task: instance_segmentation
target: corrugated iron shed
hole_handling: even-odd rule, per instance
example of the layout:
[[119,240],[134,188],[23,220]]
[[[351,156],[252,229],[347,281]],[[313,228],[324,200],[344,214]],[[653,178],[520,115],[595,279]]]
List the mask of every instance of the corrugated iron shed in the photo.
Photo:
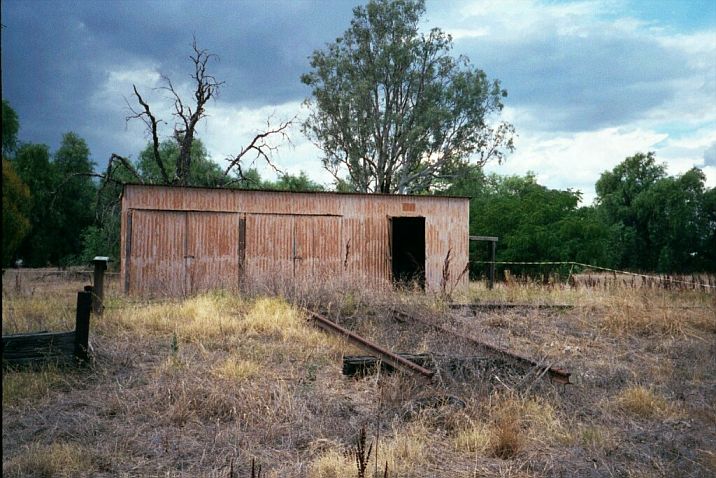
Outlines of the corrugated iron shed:
[[384,287],[400,274],[412,275],[430,291],[441,288],[446,257],[450,254],[449,281],[451,286],[465,284],[468,278],[463,273],[468,261],[468,231],[469,199],[460,197],[325,193],[307,193],[137,185],[125,185],[122,199],[121,270],[125,292],[145,296],[180,296],[214,288],[236,289],[248,281],[321,281],[352,280],[378,287]]

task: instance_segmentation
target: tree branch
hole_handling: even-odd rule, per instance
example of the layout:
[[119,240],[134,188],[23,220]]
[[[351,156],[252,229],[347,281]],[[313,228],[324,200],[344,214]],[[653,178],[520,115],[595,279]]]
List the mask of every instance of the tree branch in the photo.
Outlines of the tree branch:
[[142,97],[134,84],[133,86],[133,90],[136,97],[141,106],[143,107],[144,111],[138,113],[133,110],[134,115],[127,118],[127,120],[134,118],[142,118],[147,125],[147,117],[149,123],[148,128],[152,136],[152,145],[154,158],[160,170],[163,180],[167,185],[171,182],[167,173],[159,151],[158,124],[156,117],[152,114],[148,104]]
[[290,120],[280,123],[276,128],[271,128],[270,123],[270,118],[267,122],[267,130],[256,135],[248,145],[242,148],[240,152],[232,158],[226,158],[230,162],[224,172],[224,176],[228,176],[232,169],[236,168],[241,172],[241,162],[249,152],[255,152],[256,156],[254,160],[262,157],[270,167],[279,173],[284,173],[274,163],[272,159],[273,154],[278,148],[272,145],[268,142],[269,138],[277,135],[290,143],[290,138],[286,132],[294,122],[296,117]]

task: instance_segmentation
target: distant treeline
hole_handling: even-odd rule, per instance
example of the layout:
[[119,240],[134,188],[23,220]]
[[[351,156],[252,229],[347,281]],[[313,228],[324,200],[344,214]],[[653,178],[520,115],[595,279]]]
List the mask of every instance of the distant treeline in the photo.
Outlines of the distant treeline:
[[[498,236],[497,261],[573,261],[625,270],[667,273],[716,272],[716,189],[705,187],[705,175],[700,169],[694,168],[679,176],[669,176],[663,165],[657,163],[653,153],[639,153],[624,160],[612,170],[603,173],[595,185],[597,196],[593,205],[580,206],[581,195],[579,191],[550,189],[537,183],[534,175],[516,176],[485,175],[480,169],[473,169],[446,189],[447,194],[471,196],[470,221],[470,234]],[[472,260],[487,259],[484,245],[472,244]],[[511,270],[533,274],[541,272],[538,266],[511,266]],[[471,269],[475,272],[482,267],[475,263]],[[551,267],[541,270],[548,273],[555,268]]]
[[[498,236],[497,261],[574,261],[629,270],[683,273],[716,271],[716,189],[706,188],[704,172],[696,168],[678,176],[669,176],[652,154],[639,153],[626,159],[611,171],[604,172],[596,184],[597,198],[593,206],[579,206],[581,195],[579,191],[549,189],[537,183],[534,175],[516,176],[485,175],[480,167],[469,167],[455,180],[444,180],[434,193],[471,196],[470,234]],[[108,255],[117,259],[119,251],[119,201],[122,181],[133,182],[137,179],[126,171],[113,171],[113,182],[99,183],[86,141],[74,133],[65,134],[58,150],[52,153],[47,145],[18,142],[19,120],[12,108],[3,99],[2,122],[3,192],[3,268],[20,261],[27,267],[85,265],[96,255]],[[255,169],[244,171],[241,176],[225,176],[219,165],[212,161],[200,140],[192,145],[192,163],[189,183],[194,185],[299,191],[325,189],[305,175],[283,175],[276,181],[263,180]],[[159,182],[159,173],[150,144],[131,164],[146,182]],[[160,144],[160,153],[166,167],[172,172],[179,154],[176,142],[168,141]],[[471,245],[472,260],[486,259],[479,245]],[[351,189],[349,184],[337,184],[339,190]]]

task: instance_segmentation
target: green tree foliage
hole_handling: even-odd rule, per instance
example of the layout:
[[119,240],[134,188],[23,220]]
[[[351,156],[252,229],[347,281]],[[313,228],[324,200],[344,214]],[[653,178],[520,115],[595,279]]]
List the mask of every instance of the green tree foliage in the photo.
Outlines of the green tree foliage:
[[653,250],[648,229],[649,216],[640,210],[645,205],[642,195],[660,180],[666,177],[666,171],[664,166],[656,163],[653,153],[644,154],[640,153],[626,159],[612,170],[602,174],[595,187],[600,211],[605,215],[605,220],[618,228],[621,256],[618,261],[620,266],[635,269],[655,270],[656,262],[653,258]]
[[350,28],[339,38],[324,49],[315,51],[311,58],[312,71],[300,79],[312,89],[311,113],[303,126],[304,133],[324,151],[323,163],[341,185],[362,192],[399,193],[418,193],[428,191],[437,179],[456,176],[471,158],[480,165],[493,158],[502,161],[505,150],[512,150],[512,126],[504,122],[490,128],[489,123],[501,110],[506,93],[497,80],[490,82],[484,72],[471,66],[465,57],[451,57],[452,39],[437,27],[424,34],[419,32],[418,25],[425,10],[424,0],[372,0],[365,6],[356,6]]
[[324,187],[310,179],[305,172],[301,171],[298,175],[286,174],[281,175],[277,180],[273,181],[262,179],[259,172],[254,167],[244,172],[242,181],[238,183],[240,189],[254,189],[291,191],[297,192],[314,191],[324,191]]
[[29,217],[31,226],[29,233],[19,248],[18,253],[28,266],[64,265],[75,262],[82,248],[81,236],[85,228],[93,224],[95,217],[94,213],[96,186],[91,177],[94,164],[90,159],[90,153],[85,141],[74,133],[68,133],[63,136],[61,146],[51,158],[48,146],[37,144],[23,144],[18,148],[13,164],[18,175],[29,188],[32,199]]
[[51,211],[52,192],[57,181],[54,169],[51,162],[49,149],[46,145],[36,144],[23,144],[18,149],[14,161],[15,170],[24,183],[28,186],[32,197],[30,213],[29,217],[31,226],[29,233],[18,250],[18,254],[28,266],[37,267],[45,266],[52,263],[54,243],[63,239],[54,235],[58,221]]
[[653,153],[639,153],[626,159],[611,171],[604,172],[596,184],[598,208],[604,219],[618,231],[618,239],[615,249],[621,251],[618,263],[621,267],[640,270],[667,272],[688,272],[702,270],[716,270],[712,251],[714,222],[710,217],[710,197],[714,194],[706,189],[704,172],[696,168],[676,177],[668,176],[663,165],[657,164]]
[[17,144],[17,137],[19,129],[19,120],[17,115],[8,102],[3,99],[2,102],[2,157],[5,158],[10,159],[13,153],[15,152]]
[[88,227],[93,225],[95,221],[96,185],[91,176],[94,169],[95,163],[91,161],[89,148],[84,140],[74,133],[70,132],[64,135],[60,147],[55,153],[53,165],[57,179],[57,183],[53,191],[51,206],[57,222],[56,235],[63,239],[55,244],[54,251],[52,259],[54,263],[63,264],[75,261],[82,248],[82,233]]
[[[461,178],[456,181],[446,190],[446,194],[470,196],[470,235],[498,236],[497,261],[574,261],[604,265],[611,264],[610,241],[612,233],[608,227],[601,222],[592,208],[579,207],[580,193],[569,190],[565,191],[550,189],[538,184],[534,175],[512,176],[484,175],[480,168],[473,167]],[[486,247],[482,244],[471,244],[471,258],[486,258],[479,252]],[[472,272],[482,270],[484,266],[472,266]],[[518,266],[510,266],[513,271],[523,270]],[[535,267],[529,267],[526,271],[535,272]]]
[[[213,187],[225,184],[227,180],[218,164],[211,160],[206,149],[201,140],[197,138],[193,140],[190,149],[189,170],[184,184],[196,186],[204,186]],[[160,184],[164,182],[155,156],[151,142],[140,154],[137,164],[137,170],[146,182]],[[159,143],[159,154],[168,175],[174,178],[181,150],[180,145],[175,141],[170,139]]]
[[30,192],[28,187],[17,174],[11,160],[16,150],[19,127],[18,116],[7,101],[3,99],[2,104],[2,196],[3,200],[2,259],[3,266],[10,265],[21,242],[30,230]]
[[706,232],[704,240],[702,254],[701,256],[705,265],[702,270],[716,271],[716,188],[711,188],[705,191],[702,200],[702,215]]
[[28,218],[30,214],[30,190],[15,172],[11,162],[3,158],[2,163],[2,262],[3,266],[11,265],[15,256],[15,252],[30,229],[30,222]]
[[268,183],[264,183],[266,189],[273,189],[298,192],[303,191],[323,191],[325,187],[313,181],[307,176],[305,172],[301,171],[298,175],[285,174],[280,176],[276,181]]
[[81,239],[82,243],[81,262],[86,263],[96,256],[108,256],[117,261],[119,257],[120,237],[120,227],[121,197],[123,190],[123,184],[136,182],[137,178],[121,163],[117,163],[112,173],[113,180],[101,182],[96,199],[96,220],[94,225],[89,227],[83,231]]

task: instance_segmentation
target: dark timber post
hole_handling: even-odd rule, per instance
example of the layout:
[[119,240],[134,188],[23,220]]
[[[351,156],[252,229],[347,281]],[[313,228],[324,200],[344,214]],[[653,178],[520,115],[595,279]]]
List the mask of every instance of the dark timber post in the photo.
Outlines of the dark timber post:
[[75,334],[74,355],[80,362],[84,362],[89,359],[88,348],[89,327],[93,293],[92,286],[85,286],[85,291],[78,292],[77,299]]
[[491,259],[489,277],[489,281],[488,285],[489,289],[493,289],[494,283],[495,273],[495,269],[496,263],[495,265],[496,253],[496,241],[490,241],[491,245]]
[[486,241],[490,242],[490,254],[491,258],[488,264],[487,270],[488,280],[488,288],[491,289],[494,287],[495,272],[496,250],[496,244],[499,238],[494,236],[469,236],[469,240],[474,241]]
[[104,274],[107,268],[107,264],[110,258],[103,256],[97,256],[93,258],[94,269],[92,305],[92,309],[95,314],[102,314],[104,307]]

